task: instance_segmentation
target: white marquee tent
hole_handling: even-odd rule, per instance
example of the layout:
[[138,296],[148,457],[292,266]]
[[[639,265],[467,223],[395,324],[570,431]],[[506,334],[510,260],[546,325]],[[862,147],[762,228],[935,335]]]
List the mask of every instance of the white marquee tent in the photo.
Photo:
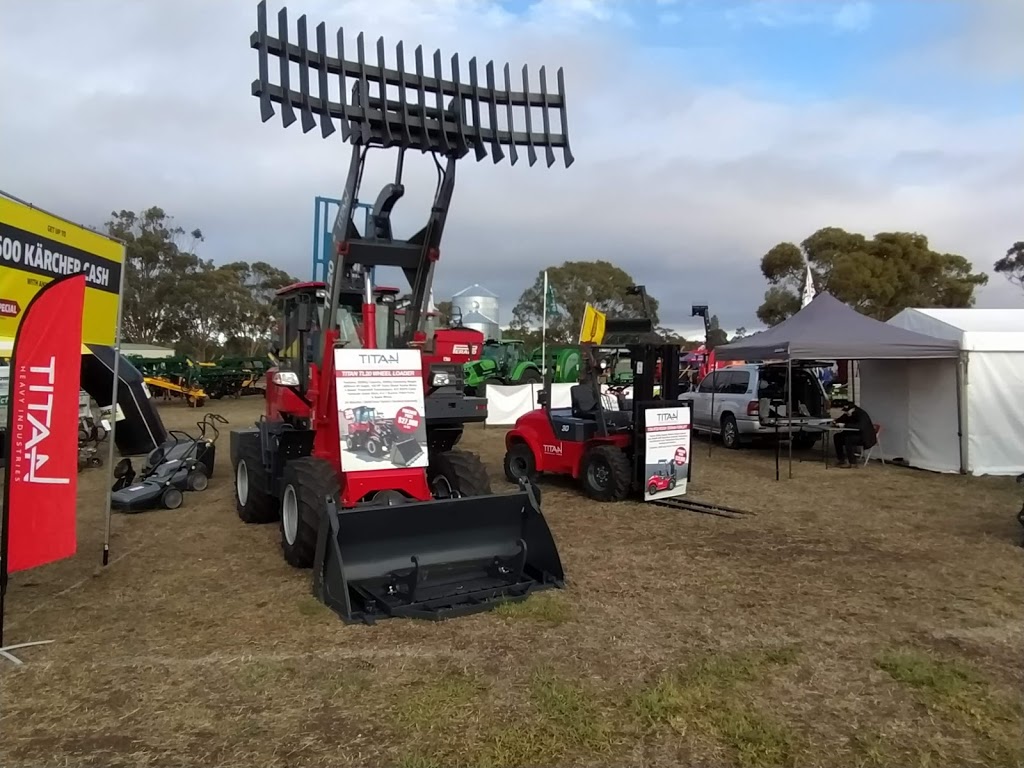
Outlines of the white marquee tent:
[[[956,340],[961,351],[959,360],[864,361],[860,365],[860,390],[858,400],[875,421],[884,426],[880,445],[886,458],[903,458],[913,467],[942,472],[965,472],[977,475],[1014,475],[1024,472],[1024,309],[969,309],[905,309],[887,322],[892,325],[939,338]],[[961,372],[961,385],[957,388],[957,365]]]

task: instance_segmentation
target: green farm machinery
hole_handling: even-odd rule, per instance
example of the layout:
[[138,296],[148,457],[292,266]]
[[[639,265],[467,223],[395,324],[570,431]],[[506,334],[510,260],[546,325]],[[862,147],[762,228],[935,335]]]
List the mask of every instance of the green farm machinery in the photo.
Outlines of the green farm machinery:
[[155,359],[132,356],[126,358],[143,374],[145,383],[156,393],[166,398],[183,398],[190,406],[201,407],[207,399],[221,399],[225,397],[239,397],[250,394],[263,394],[265,387],[258,386],[263,380],[269,361],[262,358],[223,358],[215,362],[198,362],[187,356],[177,356]]
[[[523,341],[507,339],[502,341],[488,340],[483,346],[481,358],[464,364],[464,373],[467,393],[483,393],[486,384],[515,385],[543,382],[544,352],[539,348],[528,354]],[[579,347],[553,345],[546,348],[547,366],[552,373],[554,383],[575,383],[578,379],[581,359]]]

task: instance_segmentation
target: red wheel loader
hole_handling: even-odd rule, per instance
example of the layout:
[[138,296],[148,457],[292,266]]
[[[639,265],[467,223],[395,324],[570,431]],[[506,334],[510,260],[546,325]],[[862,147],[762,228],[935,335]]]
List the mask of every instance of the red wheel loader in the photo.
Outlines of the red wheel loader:
[[[334,232],[334,251],[327,284],[300,284],[280,292],[284,310],[277,367],[268,373],[266,414],[254,427],[231,432],[237,511],[244,522],[280,522],[282,552],[290,565],[313,568],[313,593],[346,621],[371,623],[383,617],[444,618],[487,610],[504,601],[525,599],[536,590],[565,585],[557,548],[540,509],[540,491],[525,480],[514,493],[493,495],[485,468],[477,455],[454,448],[464,423],[485,412],[485,401],[462,396],[461,363],[423,331],[440,243],[454,187],[456,162],[472,152],[477,159],[515,160],[524,146],[532,167],[542,149],[550,167],[560,147],[566,167],[572,163],[566,128],[562,70],[557,73],[557,92],[549,92],[543,67],[538,91],[531,91],[525,66],[521,92],[512,89],[508,65],[504,67],[504,88],[498,88],[492,61],[482,84],[474,58],[465,80],[456,55],[451,58],[451,77],[443,77],[439,50],[426,70],[421,47],[414,49],[414,70],[407,69],[402,43],[397,46],[393,67],[386,62],[383,38],[377,41],[375,61],[367,61],[362,33],[356,39],[354,60],[346,56],[344,29],[336,31],[337,52],[328,52],[325,24],[316,25],[314,48],[305,16],[298,18],[296,35],[290,35],[286,8],[277,13],[277,38],[269,35],[266,2],[259,2],[251,45],[258,53],[259,75],[252,88],[265,123],[279,110],[285,128],[298,120],[305,133],[319,125],[322,138],[339,131],[352,154]],[[343,447],[346,410],[353,407],[353,392],[415,436],[402,444],[417,447],[421,430],[428,449],[372,464]],[[431,154],[439,180],[426,224],[406,240],[393,235],[390,213],[403,195],[402,174],[407,151]],[[376,197],[368,231],[360,232],[352,219],[369,150],[398,149],[394,178]],[[376,267],[398,267],[409,281],[411,296],[402,324],[395,323],[393,294],[373,287]],[[541,112],[542,131],[533,128],[531,110]],[[343,367],[356,358],[367,366],[357,371]]]

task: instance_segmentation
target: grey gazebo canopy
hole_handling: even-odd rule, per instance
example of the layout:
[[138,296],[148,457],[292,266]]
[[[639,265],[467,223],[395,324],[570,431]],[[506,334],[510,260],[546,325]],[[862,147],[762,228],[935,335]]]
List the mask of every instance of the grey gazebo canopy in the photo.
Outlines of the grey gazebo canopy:
[[893,326],[863,315],[827,293],[819,293],[806,307],[776,326],[730,344],[715,348],[716,356],[722,360],[750,361],[755,360],[836,360],[955,358],[959,356],[959,344],[954,340],[940,339]]

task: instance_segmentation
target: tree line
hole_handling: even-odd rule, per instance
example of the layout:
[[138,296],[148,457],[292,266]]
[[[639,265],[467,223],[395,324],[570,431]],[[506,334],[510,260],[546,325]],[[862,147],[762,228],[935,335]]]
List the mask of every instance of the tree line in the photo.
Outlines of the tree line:
[[139,213],[125,210],[113,212],[106,226],[108,234],[126,242],[126,274],[122,316],[122,336],[125,341],[172,347],[180,354],[189,354],[200,360],[208,360],[220,354],[232,356],[257,356],[266,354],[279,322],[279,312],[274,303],[274,291],[297,280],[286,272],[263,261],[239,261],[217,266],[209,259],[201,258],[195,251],[204,238],[200,229],[187,232],[159,207],[151,207]]
[[[238,261],[217,266],[195,252],[204,239],[200,229],[186,231],[158,206],[138,212],[114,211],[106,225],[107,233],[126,242],[126,283],[123,307],[123,339],[128,342],[164,345],[205,360],[220,354],[252,356],[265,354],[280,320],[273,293],[297,279],[265,261]],[[907,307],[973,307],[976,291],[989,280],[961,255],[935,251],[922,233],[884,232],[870,237],[835,227],[825,227],[799,243],[781,242],[762,255],[759,268],[769,287],[755,314],[765,326],[775,326],[799,310],[808,266],[817,292],[826,291],[864,314],[885,321]],[[606,260],[578,260],[547,268],[549,292],[545,297],[543,269],[519,297],[503,336],[522,340],[530,348],[541,344],[541,322],[547,302],[547,342],[575,344],[587,303],[611,317],[639,318],[647,311],[661,337],[692,350],[706,339],[684,339],[660,324],[658,297],[649,296],[646,309],[640,297],[627,291],[636,281],[626,270]],[[1015,242],[992,269],[1024,289],[1024,241]],[[713,348],[745,335],[742,328],[730,339],[715,316],[709,318],[708,345]],[[451,301],[437,304],[442,324],[453,322]]]

